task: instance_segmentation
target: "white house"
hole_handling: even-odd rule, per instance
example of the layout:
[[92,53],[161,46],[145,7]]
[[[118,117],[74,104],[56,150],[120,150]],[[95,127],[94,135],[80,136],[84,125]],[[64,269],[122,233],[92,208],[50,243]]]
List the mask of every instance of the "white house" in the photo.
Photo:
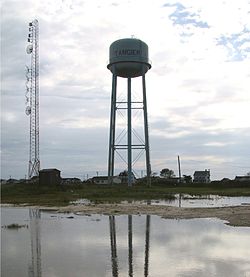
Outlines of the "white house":
[[[108,176],[96,176],[92,178],[92,182],[96,184],[106,184],[110,183],[108,181]],[[121,184],[122,181],[120,180],[122,179],[117,176],[114,176],[113,179],[113,183],[116,184]]]
[[250,181],[250,175],[245,175],[247,176],[237,176],[235,177],[235,181]]
[[205,171],[195,171],[194,174],[193,182],[198,183],[210,183],[210,170],[205,169]]

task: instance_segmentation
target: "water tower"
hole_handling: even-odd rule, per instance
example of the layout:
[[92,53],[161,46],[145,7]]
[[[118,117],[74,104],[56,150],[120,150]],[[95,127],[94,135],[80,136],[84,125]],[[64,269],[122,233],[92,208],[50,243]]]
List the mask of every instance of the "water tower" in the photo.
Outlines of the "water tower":
[[[151,67],[148,57],[148,45],[139,39],[131,38],[126,38],[115,41],[111,45],[109,51],[109,63],[107,67],[112,73],[112,90],[111,103],[110,126],[108,172],[109,182],[112,183],[114,175],[114,169],[115,151],[127,150],[127,158],[128,186],[132,186],[133,180],[133,171],[132,167],[133,163],[133,151],[137,149],[145,150],[146,164],[146,169],[148,184],[150,186],[150,180],[151,170],[149,148],[148,123],[147,110],[146,87],[145,74]],[[126,102],[122,102],[125,108],[127,115],[126,121],[127,123],[127,139],[125,144],[117,144],[116,135],[116,115],[120,102],[117,101],[117,77],[127,78],[127,98]],[[132,140],[132,112],[134,104],[141,104],[140,110],[141,108],[143,111],[144,127],[144,137],[141,143],[134,144]],[[142,77],[142,102],[133,101],[131,91],[131,78]]]

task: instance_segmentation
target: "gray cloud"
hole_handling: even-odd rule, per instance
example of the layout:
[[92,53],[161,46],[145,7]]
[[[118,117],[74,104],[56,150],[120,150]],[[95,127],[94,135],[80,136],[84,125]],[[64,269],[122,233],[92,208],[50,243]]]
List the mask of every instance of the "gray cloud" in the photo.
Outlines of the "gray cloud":
[[[27,44],[28,23],[37,13],[40,26],[40,151],[42,167],[57,167],[62,170],[62,176],[78,176],[98,170],[106,175],[109,127],[111,75],[106,67],[109,43],[130,31],[126,25],[108,14],[103,18],[103,8],[123,14],[127,4],[102,3],[91,9],[86,2],[75,2],[70,5],[63,3],[57,6],[53,3],[39,1],[35,6],[29,1],[3,1],[2,32],[2,89],[1,110],[2,124],[1,128],[2,144],[2,177],[7,178],[11,175],[17,178],[23,177],[27,173],[29,134],[29,119],[25,114],[25,65],[30,63],[29,57],[25,52]],[[180,76],[180,68],[190,62],[190,57],[177,53],[167,47],[156,44],[156,48],[152,49],[153,69],[153,77],[157,77],[152,92],[165,89],[161,85],[162,80],[168,85],[175,77],[185,93],[191,92],[196,94],[193,104],[178,103],[173,99],[171,105],[161,118],[149,114],[151,152],[153,169],[158,171],[165,166],[176,167],[176,154],[183,156],[183,167],[189,175],[196,167],[213,168],[214,177],[233,176],[245,173],[249,164],[249,128],[220,130],[211,127],[222,123],[222,119],[212,113],[202,114],[203,108],[215,103],[227,101],[242,102],[242,94],[238,93],[241,83],[237,85],[220,81],[213,85],[213,95],[209,86],[211,82],[210,77],[188,76]],[[183,26],[186,32],[191,25],[192,29],[209,29],[205,21],[181,3],[165,6],[175,10],[170,17],[172,31],[164,33],[169,45],[175,43],[170,34],[175,33],[178,26]],[[242,33],[223,36],[218,40],[218,46],[231,44],[241,51],[247,42]],[[205,159],[204,156],[212,156],[219,161],[225,157],[232,162],[232,167],[221,162],[220,168],[216,169],[218,163]],[[84,17],[98,10],[91,19],[91,25]],[[141,35],[140,23],[132,28]],[[138,170],[143,169],[142,163],[137,166]],[[142,128],[138,128],[138,132],[143,136]],[[159,21],[154,29],[164,23]],[[190,118],[195,121],[196,126],[190,122]],[[198,110],[200,118],[195,118]],[[225,76],[221,72],[221,80]],[[207,95],[211,97],[197,97]],[[145,23],[142,16],[141,22]],[[151,36],[157,41],[157,37]]]
[[[232,173],[228,173],[228,177],[233,178],[234,176],[233,172],[237,170],[243,174],[250,170],[249,162],[249,158],[244,159],[240,158],[243,156],[250,157],[249,141],[250,139],[250,130],[242,129],[220,130],[216,132],[207,130],[198,130],[189,126],[185,127],[178,127],[166,120],[161,120],[154,123],[150,128],[153,134],[151,134],[151,156],[157,166],[152,169],[155,171],[159,170],[165,167],[171,167],[177,174],[177,155],[181,155],[183,173],[192,175],[195,170],[203,170],[207,168],[211,168],[211,173],[214,178],[221,179],[227,170]],[[156,131],[161,129],[160,135],[156,135]],[[207,119],[209,126],[214,119],[211,120]],[[222,170],[223,167],[228,169]],[[161,160],[158,164],[157,160]]]

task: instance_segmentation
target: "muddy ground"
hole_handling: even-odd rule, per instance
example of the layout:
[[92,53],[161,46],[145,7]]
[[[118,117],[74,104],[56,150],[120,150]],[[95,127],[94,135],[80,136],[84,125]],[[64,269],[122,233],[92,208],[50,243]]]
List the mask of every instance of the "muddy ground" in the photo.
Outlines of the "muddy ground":
[[[160,216],[167,219],[181,219],[204,218],[218,218],[225,221],[225,224],[232,226],[241,226],[250,227],[250,205],[234,206],[228,207],[206,208],[191,208],[173,207],[161,205],[132,204],[131,204],[91,204],[87,205],[72,205],[61,207],[53,207],[31,206],[34,208],[38,208],[45,211],[49,211],[67,213],[76,213],[79,215],[103,214],[106,215],[122,215],[126,214],[137,215],[147,214]],[[7,204],[2,204],[1,207],[9,207],[15,205]],[[31,207],[27,205],[19,205],[16,207]]]
[[113,214],[117,215],[126,214],[130,214],[134,215],[143,214],[157,215],[164,218],[173,219],[180,219],[203,218],[219,218],[226,221],[225,223],[232,226],[245,226],[250,227],[250,205],[236,206],[230,207],[208,208],[184,208],[164,206],[156,205],[134,204],[93,204],[89,205],[70,205],[70,206],[54,208],[59,212],[71,212],[81,214],[104,214],[109,215]]

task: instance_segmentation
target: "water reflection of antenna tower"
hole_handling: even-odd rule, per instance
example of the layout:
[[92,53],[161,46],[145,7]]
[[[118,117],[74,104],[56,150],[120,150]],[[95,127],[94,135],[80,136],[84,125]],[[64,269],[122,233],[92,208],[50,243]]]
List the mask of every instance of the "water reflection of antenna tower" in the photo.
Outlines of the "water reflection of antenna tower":
[[30,135],[29,156],[28,177],[38,176],[40,168],[39,149],[39,42],[38,44],[39,36],[39,26],[37,20],[33,20],[33,21],[29,23],[28,43],[29,43],[26,49],[27,54],[31,55],[31,59],[30,66],[26,66],[26,113],[30,118]]
[[[110,232],[111,252],[112,274],[113,277],[118,277],[119,275],[119,269],[117,252],[116,237],[116,231],[115,216],[111,215],[113,216],[109,216]],[[128,260],[129,264],[128,271],[128,275],[129,277],[133,277],[133,240],[132,233],[133,235],[132,222],[132,215],[128,215]],[[145,252],[144,273],[144,277],[148,277],[149,275],[149,258],[150,236],[150,215],[146,215],[146,222],[145,243]]]
[[41,251],[40,230],[40,225],[41,213],[39,209],[29,209],[30,225],[31,245],[31,250],[32,262],[30,267],[29,268],[29,277],[40,277],[42,276],[41,265]]

